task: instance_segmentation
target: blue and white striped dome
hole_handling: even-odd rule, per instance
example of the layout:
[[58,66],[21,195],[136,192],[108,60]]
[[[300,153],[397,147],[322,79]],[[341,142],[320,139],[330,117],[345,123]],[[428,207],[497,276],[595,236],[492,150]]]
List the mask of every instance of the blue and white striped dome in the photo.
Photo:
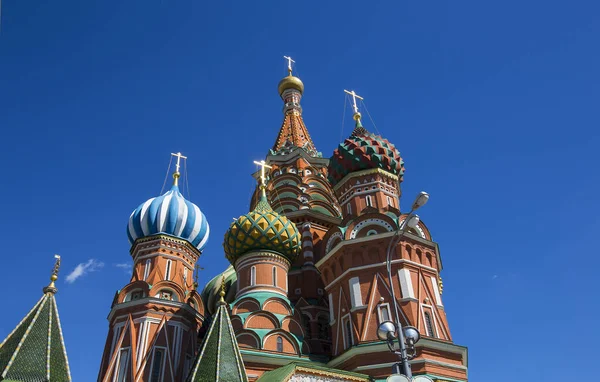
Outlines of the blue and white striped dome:
[[134,210],[130,217],[127,232],[129,240],[132,245],[138,238],[162,233],[185,239],[200,250],[204,249],[209,237],[209,226],[205,216],[196,205],[186,200],[182,195],[175,184],[170,190],[161,196],[150,199]]

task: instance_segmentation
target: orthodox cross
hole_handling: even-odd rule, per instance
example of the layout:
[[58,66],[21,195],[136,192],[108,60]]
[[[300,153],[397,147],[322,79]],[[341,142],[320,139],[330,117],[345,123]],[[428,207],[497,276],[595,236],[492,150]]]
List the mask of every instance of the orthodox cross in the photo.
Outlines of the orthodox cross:
[[171,153],[171,155],[177,157],[176,168],[176,172],[179,173],[180,167],[180,160],[183,159],[187,159],[187,157],[182,155],[179,151],[178,153]]
[[353,107],[355,115],[359,113],[356,100],[357,98],[361,100],[365,99],[364,98],[356,94],[354,90],[350,91],[344,89],[344,92],[352,96],[353,100]]
[[292,72],[292,63],[296,63],[295,62],[291,57],[287,56],[283,56],[288,62],[288,71],[291,76]]
[[262,186],[266,186],[265,168],[272,168],[272,166],[267,165],[265,161],[263,160],[259,161],[261,162],[255,161],[253,162],[261,167],[261,184]]
[[199,270],[204,270],[204,268],[199,265],[195,265],[195,272],[194,279],[194,283],[196,286],[196,288],[199,284],[198,283],[198,276]]

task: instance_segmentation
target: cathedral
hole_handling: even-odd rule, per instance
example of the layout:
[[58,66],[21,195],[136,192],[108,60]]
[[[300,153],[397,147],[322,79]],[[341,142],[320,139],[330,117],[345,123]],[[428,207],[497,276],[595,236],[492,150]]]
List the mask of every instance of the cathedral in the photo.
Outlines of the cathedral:
[[[230,224],[223,239],[223,253],[231,265],[201,288],[198,282],[196,265],[210,236],[209,219],[193,201],[185,199],[179,189],[181,153],[174,154],[177,160],[170,191],[141,203],[130,215],[126,231],[134,264],[130,282],[117,291],[110,305],[106,343],[98,367],[97,382],[300,381],[320,382],[361,381],[407,381],[411,379],[387,379],[393,374],[413,375],[414,381],[467,382],[467,348],[453,342],[442,298],[442,263],[439,248],[427,226],[411,212],[420,206],[417,201],[410,212],[400,209],[404,164],[398,149],[386,139],[369,131],[355,100],[361,98],[352,91],[355,129],[330,155],[324,155],[316,149],[302,116],[303,82],[292,73],[292,61],[288,57],[288,74],[278,83],[278,92],[283,102],[283,121],[268,155],[257,163],[261,170],[253,174],[257,184],[248,209]],[[72,381],[55,300],[59,259],[38,303],[0,345],[0,381]],[[405,336],[401,328],[413,330]]]

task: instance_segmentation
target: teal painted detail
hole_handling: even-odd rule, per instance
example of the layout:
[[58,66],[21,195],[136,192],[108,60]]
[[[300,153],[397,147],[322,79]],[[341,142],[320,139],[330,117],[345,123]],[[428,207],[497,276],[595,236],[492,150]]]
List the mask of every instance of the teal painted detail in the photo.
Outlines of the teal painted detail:
[[262,291],[264,292],[254,292],[242,295],[229,305],[232,307],[240,302],[245,299],[252,299],[256,300],[259,304],[260,308],[263,309],[264,304],[268,299],[273,298],[278,299],[286,303],[291,309],[291,315],[294,311],[288,298],[285,296],[272,292]]

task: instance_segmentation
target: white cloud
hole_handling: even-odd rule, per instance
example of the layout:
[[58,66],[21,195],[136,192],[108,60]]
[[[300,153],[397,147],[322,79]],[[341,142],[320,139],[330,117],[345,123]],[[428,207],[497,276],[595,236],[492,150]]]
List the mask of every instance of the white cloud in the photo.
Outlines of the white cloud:
[[492,280],[494,280],[498,278],[498,275],[493,275],[492,278]]
[[88,273],[96,271],[100,269],[104,266],[104,263],[94,259],[89,259],[87,262],[78,264],[75,268],[70,274],[66,276],[66,282],[71,283],[75,282],[79,278]]
[[116,263],[118,264],[114,264],[114,266],[122,270],[127,274],[130,274],[132,268],[132,264],[128,263]]

